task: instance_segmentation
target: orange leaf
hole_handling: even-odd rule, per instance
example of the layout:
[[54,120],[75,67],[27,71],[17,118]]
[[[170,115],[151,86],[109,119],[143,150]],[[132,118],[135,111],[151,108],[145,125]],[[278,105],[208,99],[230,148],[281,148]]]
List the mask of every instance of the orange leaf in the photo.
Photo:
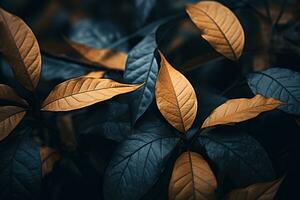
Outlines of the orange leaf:
[[42,175],[43,177],[52,172],[54,166],[57,161],[60,160],[60,156],[54,149],[47,147],[40,147],[40,154],[42,170]]
[[103,78],[105,74],[105,71],[93,71],[91,72],[87,73],[89,74],[84,75],[84,77],[97,78]]

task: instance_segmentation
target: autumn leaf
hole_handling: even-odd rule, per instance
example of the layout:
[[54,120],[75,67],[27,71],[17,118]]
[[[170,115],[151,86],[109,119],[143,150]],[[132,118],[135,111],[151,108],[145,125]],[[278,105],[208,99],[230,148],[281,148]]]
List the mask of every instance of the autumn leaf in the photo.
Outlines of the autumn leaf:
[[139,88],[142,84],[138,85],[122,84],[109,79],[103,79],[84,77],[79,77],[81,78],[72,79],[64,82],[56,86],[42,104],[41,110],[46,111],[69,111],[82,108],[103,101],[107,100],[117,95],[127,93],[135,90]]
[[235,15],[226,7],[219,3],[214,1],[201,1],[200,3],[188,5],[186,8],[186,11],[191,19],[195,24],[201,31],[201,36],[210,43],[211,46],[217,51],[222,54],[226,57],[232,60],[237,60],[241,56],[244,45],[245,38],[243,29],[239,21]]
[[169,186],[169,200],[184,200],[188,199],[207,200],[216,199],[215,191],[217,187],[217,182],[215,177],[208,164],[201,155],[193,152],[188,151],[183,153],[176,161],[172,174]]
[[16,127],[23,118],[26,112],[24,108],[19,107],[15,106],[1,106],[0,109],[0,141],[7,137],[12,130]]
[[36,87],[39,81],[41,69],[41,56],[39,46],[37,41],[34,35],[29,27],[19,18],[11,14],[0,8],[0,32],[1,38],[0,47],[0,51],[9,64],[12,68],[17,79],[27,90],[33,91]]
[[124,71],[127,57],[126,53],[110,49],[98,49],[86,46],[86,45],[67,40],[68,44],[80,54],[83,58],[92,63],[95,64],[111,69]]
[[255,117],[261,113],[267,111],[272,110],[283,104],[282,102],[273,98],[267,98],[261,95],[257,95],[254,97],[249,99],[247,98],[234,99],[226,101],[225,103],[215,109],[210,115],[203,123],[202,128],[205,128],[217,125],[234,123],[243,121],[248,120]]
[[161,68],[158,75],[155,90],[157,106],[164,117],[171,125],[181,132],[185,132],[189,130],[193,123],[195,119],[197,111],[197,98],[194,90],[192,86],[186,78],[178,71],[171,66],[166,59],[160,51],[161,61]]
[[54,165],[59,159],[60,161],[60,155],[53,149],[49,147],[40,147],[40,154],[42,170],[42,175],[43,177],[52,172]]
[[228,200],[273,200],[279,188],[279,187],[282,182],[284,178],[282,178],[275,180],[275,181],[263,183],[258,183],[253,185],[247,186],[249,187],[234,190],[229,193],[226,198]]
[[4,84],[0,84],[0,100],[6,100],[16,102],[22,105],[23,105],[27,106],[28,104],[25,100],[18,96],[16,92],[10,87],[9,86]]
[[93,71],[91,72],[87,73],[89,74],[84,75],[84,77],[97,78],[103,78],[105,74],[105,71]]

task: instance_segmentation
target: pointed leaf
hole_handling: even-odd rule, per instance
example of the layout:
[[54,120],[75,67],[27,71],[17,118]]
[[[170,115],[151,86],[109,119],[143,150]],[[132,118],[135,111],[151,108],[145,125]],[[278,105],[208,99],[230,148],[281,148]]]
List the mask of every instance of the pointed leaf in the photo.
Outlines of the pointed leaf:
[[175,134],[160,124],[156,129],[156,131],[143,133],[143,132],[138,133],[131,136],[125,141],[121,145],[117,150],[110,163],[107,169],[104,180],[104,197],[108,200],[112,199],[135,200],[141,199],[144,194],[153,186],[158,179],[160,174],[163,172],[166,163],[171,153],[178,141]]
[[101,66],[108,68],[108,69],[123,70],[125,69],[125,65],[127,57],[126,53],[110,49],[98,49],[86,46],[86,45],[78,43],[72,41],[68,41],[69,45],[73,48],[84,58],[88,61]]
[[68,111],[82,108],[99,102],[107,100],[117,95],[127,93],[137,89],[142,85],[135,85],[125,84],[119,83],[109,79],[100,79],[84,77],[73,79],[64,82],[56,86],[42,104],[42,111]]
[[221,128],[216,128],[200,135],[194,147],[194,151],[204,150],[210,161],[210,163],[214,170],[214,173],[217,178],[219,185],[218,187],[219,191],[227,191],[238,187],[242,187],[259,182],[269,181],[275,178],[275,173],[273,169],[271,160],[269,158],[267,153],[259,143],[251,136],[238,130],[234,127],[223,127]]
[[6,85],[2,84],[0,84],[0,100],[4,100],[16,102],[23,105],[27,106],[28,105],[26,101],[20,97],[18,95],[12,88]]
[[60,155],[53,149],[49,147],[40,147],[40,155],[42,170],[42,175],[43,177],[50,173],[52,171],[55,164],[60,158]]
[[231,200],[273,200],[279,188],[279,187],[283,180],[283,178],[281,178],[271,182],[259,183],[245,187],[247,188],[236,189],[232,191],[227,195],[226,199]]
[[243,50],[245,38],[243,29],[238,19],[228,8],[217,2],[213,1],[201,1],[201,2],[187,6],[186,11],[190,17],[197,27],[201,30],[201,34],[204,39],[208,41],[213,48],[217,51],[222,54],[226,57],[232,60],[237,60],[241,55]]
[[131,99],[132,120],[134,124],[146,110],[152,102],[154,97],[155,83],[158,71],[158,65],[154,54],[157,47],[156,38],[155,32],[144,38],[141,42],[130,51],[126,64],[126,68],[124,74],[124,81],[130,83],[135,84],[145,82],[145,85],[130,95]]
[[24,108],[19,107],[15,106],[0,106],[0,141],[7,137],[10,133],[19,123],[23,118],[26,112]]
[[260,95],[256,95],[255,97],[248,99],[249,98],[232,99],[227,101],[223,104],[215,109],[210,115],[203,123],[202,128],[206,128],[212,126],[223,124],[227,124],[239,122],[243,121],[248,120],[255,117],[261,113],[267,111],[272,110],[283,104],[281,101],[271,98],[267,98]]
[[41,170],[39,152],[39,148],[37,144],[31,136],[32,130],[31,128],[25,128],[21,130],[13,133],[13,137],[11,137],[1,143],[0,148],[0,188],[1,186],[0,195],[0,200],[11,200],[13,199],[18,200],[24,199],[29,200],[40,199],[41,185]]
[[285,104],[281,106],[280,105],[279,109],[292,114],[300,115],[300,73],[288,69],[280,68],[271,68],[264,71],[258,72],[253,73],[249,75],[248,80],[248,84],[254,94],[260,94],[269,97],[277,99],[283,102]]
[[194,199],[205,200],[216,199],[215,191],[217,188],[217,182],[215,177],[207,162],[203,158],[200,154],[188,151],[183,153],[176,161],[170,182],[169,189],[169,200],[179,200]]
[[195,119],[197,112],[197,98],[194,90],[192,86],[186,78],[178,71],[171,66],[165,58],[162,53],[160,53],[161,59],[161,69],[160,69],[156,84],[156,99],[157,105],[160,111],[166,120],[173,126],[178,130],[183,133],[189,130],[193,123]]
[[1,38],[0,47],[0,51],[8,62],[12,68],[18,81],[27,89],[33,91],[36,87],[38,83],[40,77],[41,67],[41,58],[39,46],[37,41],[34,35],[28,26],[19,18],[11,14],[0,8],[0,32]]

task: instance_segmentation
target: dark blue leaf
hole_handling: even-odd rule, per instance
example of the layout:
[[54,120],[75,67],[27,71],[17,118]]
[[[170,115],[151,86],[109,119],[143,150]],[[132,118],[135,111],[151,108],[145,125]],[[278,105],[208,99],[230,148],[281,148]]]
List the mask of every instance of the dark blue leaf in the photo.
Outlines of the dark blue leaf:
[[136,14],[137,12],[137,18],[136,16],[137,21],[137,25],[139,26],[143,24],[146,20],[150,13],[153,7],[155,6],[156,0],[134,0],[135,8]]
[[131,94],[131,102],[132,120],[133,124],[138,120],[140,116],[144,113],[151,103],[153,101],[154,95],[155,84],[158,70],[158,66],[157,62],[155,58],[155,50],[157,47],[156,37],[155,33],[151,33],[150,35],[146,37],[135,47],[129,53],[124,74],[124,81],[130,83],[146,83],[140,88]]
[[150,132],[143,133],[141,132],[131,136],[127,140],[122,143],[115,153],[107,169],[104,180],[104,195],[105,199],[113,200],[116,199],[131,200],[140,199],[155,183],[158,179],[160,174],[163,172],[166,163],[171,153],[178,141],[178,139],[174,133],[169,129],[161,127],[161,122],[151,129],[152,130],[146,129]]
[[16,137],[10,137],[4,141],[0,145],[0,188],[1,186],[0,195],[0,200],[29,200],[38,199],[41,183],[41,169],[39,152],[39,148],[38,146],[30,135],[32,130],[30,128],[26,128],[19,132],[15,132]]
[[279,100],[285,103],[287,105],[280,106],[279,109],[292,114],[300,115],[300,73],[288,69],[280,68],[271,68],[264,71],[258,72],[253,73],[249,75],[248,79],[248,83],[251,89],[254,94],[260,94],[267,97],[271,97]]
[[247,134],[232,128],[227,128],[223,127],[211,130],[199,137],[196,141],[196,148],[198,151],[202,149],[206,153],[215,174],[219,183],[219,189],[226,192],[234,188],[247,186],[255,183],[269,181],[275,178],[274,171],[270,160],[266,152],[256,140]]

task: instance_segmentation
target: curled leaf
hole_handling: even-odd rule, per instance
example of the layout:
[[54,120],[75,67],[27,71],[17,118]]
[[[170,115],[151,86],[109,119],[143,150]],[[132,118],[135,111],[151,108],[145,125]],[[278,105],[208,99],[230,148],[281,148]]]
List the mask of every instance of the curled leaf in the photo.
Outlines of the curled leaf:
[[171,125],[181,132],[185,132],[189,130],[193,123],[195,119],[197,112],[197,98],[194,90],[192,86],[186,78],[178,71],[171,66],[160,51],[161,61],[161,68],[158,75],[156,85],[156,90],[155,90],[157,106],[164,117]]
[[254,97],[249,99],[245,98],[235,99],[229,100],[220,106],[216,108],[204,122],[201,128],[205,128],[217,125],[234,123],[243,121],[248,120],[255,117],[261,113],[267,111],[272,110],[283,104],[281,101],[271,98],[267,98],[261,95],[257,95]]
[[12,130],[16,127],[23,118],[26,112],[24,108],[19,107],[15,106],[1,106],[0,109],[0,141],[7,137]]
[[26,101],[20,97],[18,95],[12,88],[4,84],[0,84],[0,100],[6,100],[16,102],[23,105],[28,105]]
[[107,100],[117,95],[131,92],[139,88],[142,84],[138,85],[122,84],[109,79],[101,79],[85,77],[79,77],[81,78],[72,79],[64,82],[56,86],[42,104],[41,110],[46,111],[69,111],[82,108],[103,101]]
[[53,149],[49,147],[40,147],[41,167],[42,165],[42,175],[43,177],[50,173],[53,169],[55,163],[60,159],[60,155]]
[[12,68],[17,79],[26,89],[33,91],[36,87],[38,83],[40,77],[41,67],[41,56],[39,46],[37,41],[34,35],[29,27],[19,18],[11,14],[0,8],[0,32],[1,38],[0,47],[0,51],[3,55]]
[[281,178],[271,182],[259,183],[251,185],[245,188],[237,189],[232,191],[227,195],[226,199],[231,200],[273,200],[278,190],[280,185],[282,182],[284,178]]
[[174,199],[179,200],[192,199],[203,200],[207,200],[216,199],[216,195],[215,191],[217,188],[217,182],[215,177],[208,164],[201,155],[193,152],[188,151],[183,153],[176,161],[170,182],[169,189],[169,199],[172,200]]
[[228,8],[217,2],[213,1],[202,1],[196,4],[189,5],[186,7],[186,11],[190,17],[197,27],[201,30],[201,34],[204,39],[208,41],[213,48],[220,53],[226,57],[232,60],[237,60],[241,56],[244,45],[245,39],[244,32],[242,27],[238,19]]
[[111,69],[124,71],[127,57],[126,53],[110,49],[98,49],[86,46],[86,45],[78,43],[72,41],[68,41],[69,45],[73,48],[84,58],[88,61],[101,66]]

